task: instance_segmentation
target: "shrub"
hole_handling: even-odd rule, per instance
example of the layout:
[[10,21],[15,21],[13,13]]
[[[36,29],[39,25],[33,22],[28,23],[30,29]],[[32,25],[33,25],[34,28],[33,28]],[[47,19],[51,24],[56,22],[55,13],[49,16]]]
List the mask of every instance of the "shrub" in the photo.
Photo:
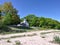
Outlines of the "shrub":
[[54,28],[59,29],[60,29],[60,24],[59,24]]
[[10,43],[12,41],[8,40],[6,41]]
[[16,45],[21,45],[20,41],[15,41]]
[[59,36],[55,36],[54,38],[54,42],[59,43],[60,43],[60,37]]
[[11,30],[8,26],[4,25],[3,24],[0,28],[0,32],[9,32]]
[[3,32],[7,32],[11,30],[10,28],[1,21],[0,22],[0,33]]
[[29,34],[26,36],[36,36],[38,34],[34,33],[33,34]]

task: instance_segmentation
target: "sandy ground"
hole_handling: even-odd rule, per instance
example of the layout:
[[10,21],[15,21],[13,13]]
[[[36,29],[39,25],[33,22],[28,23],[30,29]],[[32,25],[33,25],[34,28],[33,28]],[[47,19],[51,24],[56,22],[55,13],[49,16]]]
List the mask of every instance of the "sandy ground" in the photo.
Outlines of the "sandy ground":
[[[59,45],[55,43],[50,42],[53,41],[53,37],[56,35],[58,35],[59,37],[60,31],[56,30],[57,31],[59,32],[53,32],[55,30],[48,30],[46,31],[38,31],[30,32],[20,33],[12,34],[4,35],[0,35],[0,45],[15,45],[16,41],[17,41],[21,42],[21,45]],[[20,36],[21,35],[27,35],[24,37],[22,37],[10,38],[12,36]],[[43,34],[43,35],[39,33],[43,33],[41,32],[52,32],[52,33]],[[31,34],[31,35],[36,33],[38,35],[30,36],[26,36],[30,34]],[[7,42],[7,40],[10,40],[12,42]],[[8,38],[9,39],[4,39],[4,38]],[[41,38],[44,37],[46,38]],[[3,38],[3,39],[2,40],[2,38]]]

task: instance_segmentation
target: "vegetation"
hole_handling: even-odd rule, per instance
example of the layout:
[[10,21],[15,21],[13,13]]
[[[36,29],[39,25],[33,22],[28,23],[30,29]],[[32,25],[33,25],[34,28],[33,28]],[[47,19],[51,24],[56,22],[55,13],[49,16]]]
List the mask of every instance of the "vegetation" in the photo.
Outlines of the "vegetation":
[[55,36],[54,38],[54,42],[55,42],[60,44],[60,37],[59,36]]
[[[1,15],[4,15],[3,22],[4,24],[11,25],[20,23],[20,19],[17,13],[19,12],[12,6],[11,2],[5,2],[2,7],[3,9],[1,10],[4,10],[0,12],[5,13]],[[9,17],[9,18],[8,19],[8,17]]]
[[60,32],[60,31],[52,31],[50,32],[45,32],[39,33],[43,35],[46,34],[53,33]]
[[[18,12],[13,6],[11,2],[5,2],[4,4],[0,5],[0,32],[6,31],[4,32],[10,32],[8,31],[12,29],[8,27],[12,25],[17,25],[18,24],[25,18],[26,18],[31,28],[32,27],[39,27],[39,31],[41,29],[60,29],[60,22],[57,21],[50,18],[40,17],[35,16],[34,14],[30,14],[25,17],[21,19],[19,17]],[[20,27],[17,29],[21,29],[22,28]],[[23,28],[25,29],[25,27],[22,27]],[[22,30],[21,32],[23,32]],[[24,31],[25,31],[26,30],[24,30]]]
[[2,31],[6,31],[7,29],[7,31],[12,30],[8,28],[10,27],[7,26],[11,25],[15,25],[20,23],[20,19],[17,13],[19,12],[12,6],[11,2],[6,2],[2,5],[0,5],[0,33]]
[[29,15],[25,17],[20,20],[24,20],[22,19],[26,18],[30,25],[31,26],[43,28],[50,29],[60,29],[60,22],[57,21],[50,18],[38,17],[32,14],[29,14]]
[[9,43],[11,43],[11,41],[9,40],[6,41]]
[[26,36],[36,36],[38,34],[34,33],[33,34],[29,34]]
[[15,41],[16,44],[14,45],[21,45],[20,41]]

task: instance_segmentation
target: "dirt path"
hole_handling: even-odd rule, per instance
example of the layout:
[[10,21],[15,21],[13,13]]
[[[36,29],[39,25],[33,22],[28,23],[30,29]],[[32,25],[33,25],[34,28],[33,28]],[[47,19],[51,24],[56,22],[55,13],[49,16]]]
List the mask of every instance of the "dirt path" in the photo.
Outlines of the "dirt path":
[[[21,45],[59,45],[57,44],[51,43],[50,41],[54,40],[53,39],[53,37],[54,33],[50,33],[45,35],[44,34],[45,38],[42,38],[42,35],[39,33],[46,32],[50,32],[55,31],[53,30],[48,30],[46,31],[38,31],[30,32],[20,33],[12,34],[4,35],[0,35],[0,40],[1,38],[0,43],[0,45],[15,45],[15,41],[20,41],[21,43]],[[21,35],[26,35],[23,37],[24,36],[21,37],[11,38],[9,37],[16,36],[20,36]],[[7,42],[8,39],[12,42],[10,43]],[[37,34],[38,35],[30,36],[33,34]],[[1,39],[3,38],[9,38],[7,39]],[[59,31],[59,30],[55,30],[56,31],[60,32]]]

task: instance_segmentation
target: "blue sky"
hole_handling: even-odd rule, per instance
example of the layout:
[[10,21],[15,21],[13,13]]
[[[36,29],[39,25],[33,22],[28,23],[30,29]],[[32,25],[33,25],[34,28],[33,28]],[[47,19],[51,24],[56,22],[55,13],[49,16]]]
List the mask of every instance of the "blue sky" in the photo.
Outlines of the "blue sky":
[[18,10],[18,14],[19,14],[21,18],[27,16],[29,14],[34,14],[39,17],[41,17],[41,16],[50,18],[60,21],[60,0],[0,0],[0,4],[3,4],[5,2],[12,2],[13,6]]

